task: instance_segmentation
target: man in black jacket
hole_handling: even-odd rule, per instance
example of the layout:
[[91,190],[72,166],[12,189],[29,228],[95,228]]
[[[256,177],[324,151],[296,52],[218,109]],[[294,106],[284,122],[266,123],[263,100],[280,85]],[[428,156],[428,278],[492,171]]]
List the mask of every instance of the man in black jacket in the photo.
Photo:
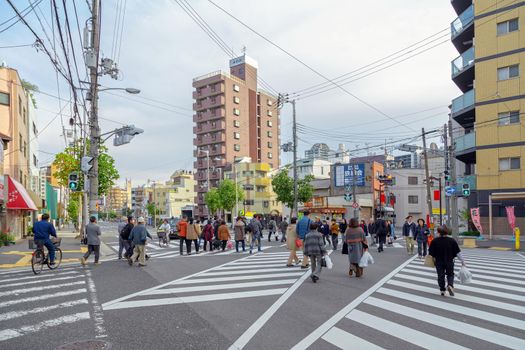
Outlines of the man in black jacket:
[[124,248],[125,248],[125,252],[124,256],[127,260],[132,254],[132,245],[130,240],[129,239],[130,233],[134,226],[133,221],[134,223],[134,219],[132,216],[128,216],[127,220],[128,222],[120,232],[120,238],[123,242]]
[[403,235],[405,238],[406,247],[408,255],[413,255],[414,253],[414,241],[416,230],[416,225],[412,220],[412,216],[406,216],[406,221],[403,226]]
[[375,223],[374,227],[378,242],[379,246],[378,247],[378,251],[379,253],[384,251],[383,246],[386,242],[386,238],[388,233],[388,228],[386,222],[386,221],[381,218],[378,218]]
[[372,244],[370,245],[374,246],[376,243],[377,238],[376,235],[376,229],[374,220],[371,218],[369,219],[368,228],[368,232],[372,240]]

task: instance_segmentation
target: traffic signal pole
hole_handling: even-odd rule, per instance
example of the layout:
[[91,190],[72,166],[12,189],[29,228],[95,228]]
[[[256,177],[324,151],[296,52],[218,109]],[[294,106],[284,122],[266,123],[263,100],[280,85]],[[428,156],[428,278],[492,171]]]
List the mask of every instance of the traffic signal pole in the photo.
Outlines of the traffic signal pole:
[[[457,183],[456,174],[455,144],[454,143],[452,121],[449,117],[448,126],[448,130],[450,142],[450,154],[449,158],[450,160],[450,164],[451,186],[456,187]],[[457,193],[451,197],[451,203],[450,214],[451,218],[452,234],[454,238],[457,238],[459,228],[458,227],[458,216]]]
[[430,219],[429,226],[433,222],[432,203],[430,177],[428,163],[428,157],[426,145],[426,134],[424,128],[422,128],[423,153],[424,154],[425,166],[426,189],[427,195],[427,202],[429,214],[429,221]]

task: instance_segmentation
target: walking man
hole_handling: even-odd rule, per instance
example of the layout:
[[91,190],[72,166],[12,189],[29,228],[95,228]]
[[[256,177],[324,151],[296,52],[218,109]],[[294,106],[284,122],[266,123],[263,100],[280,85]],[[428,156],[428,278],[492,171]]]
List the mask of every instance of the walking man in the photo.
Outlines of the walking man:
[[119,238],[119,242],[118,259],[122,259],[122,253],[125,248],[128,241],[127,242],[127,237],[129,237],[129,233],[127,236],[122,237],[122,232],[128,221],[127,222],[127,217],[123,216],[117,228]]
[[413,255],[414,253],[414,241],[416,230],[416,225],[412,220],[412,215],[411,217],[410,215],[406,217],[406,221],[403,226],[403,235],[405,238],[406,247],[408,255]]
[[[183,254],[183,247],[185,243],[187,234],[188,224],[187,219],[188,221],[187,216],[183,216],[181,221],[178,222],[177,227],[179,238],[179,242],[180,256],[184,255]],[[191,250],[191,246],[186,246],[187,250],[187,254],[189,255]]]
[[[298,238],[302,239],[303,247],[305,242],[304,242],[306,234],[310,231],[310,226],[313,222],[310,218],[310,212],[308,211],[304,211],[303,216],[299,221],[296,226],[296,230]],[[303,260],[301,268],[305,269],[309,267],[309,259],[307,255],[303,253]]]
[[368,224],[368,232],[372,241],[371,246],[374,246],[376,243],[376,238],[377,240],[376,233],[376,226],[373,219],[371,217]]
[[375,228],[375,232],[377,237],[378,243],[378,251],[379,253],[384,251],[384,244],[386,243],[386,239],[388,232],[388,228],[385,220],[379,217],[376,221]]
[[263,227],[260,221],[260,216],[256,215],[252,220],[249,225],[250,231],[252,234],[252,238],[250,244],[250,254],[252,254],[253,249],[255,241],[257,241],[258,245],[258,252],[261,252],[262,250],[261,238]]
[[268,223],[269,234],[268,235],[268,243],[269,241],[270,243],[272,234],[275,234],[276,238],[276,242],[278,239],[276,229],[277,229],[277,225],[275,219],[272,217],[271,217],[269,222]]
[[287,241],[286,232],[287,234],[287,230],[289,223],[288,225],[287,219],[288,218],[284,217],[280,224],[280,230],[282,235],[281,238],[281,243],[285,242]]
[[128,262],[131,267],[135,261],[139,258],[139,266],[146,266],[145,259],[146,249],[145,251],[145,246],[148,236],[151,240],[153,238],[149,233],[144,225],[145,221],[143,217],[139,217],[137,221],[137,225],[132,230],[129,239],[133,241],[134,245],[134,249],[133,254]]
[[96,265],[100,264],[99,260],[100,252],[100,240],[99,236],[101,235],[101,231],[100,226],[97,225],[96,216],[91,216],[89,220],[90,221],[88,225],[86,225],[85,232],[87,238],[88,250],[85,254],[81,259],[81,264],[86,266],[86,260],[88,259],[92,252],[94,252],[94,257]]

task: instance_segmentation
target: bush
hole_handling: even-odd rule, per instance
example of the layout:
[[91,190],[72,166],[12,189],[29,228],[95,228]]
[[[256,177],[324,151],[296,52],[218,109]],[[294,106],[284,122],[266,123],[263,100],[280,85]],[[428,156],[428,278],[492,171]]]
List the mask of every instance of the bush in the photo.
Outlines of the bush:
[[6,246],[10,244],[10,243],[15,241],[15,237],[12,235],[8,233],[2,233],[4,232],[0,233],[0,242],[1,244]]
[[459,234],[460,236],[475,237],[479,237],[480,235],[481,234],[477,231],[465,231],[467,232],[462,232]]

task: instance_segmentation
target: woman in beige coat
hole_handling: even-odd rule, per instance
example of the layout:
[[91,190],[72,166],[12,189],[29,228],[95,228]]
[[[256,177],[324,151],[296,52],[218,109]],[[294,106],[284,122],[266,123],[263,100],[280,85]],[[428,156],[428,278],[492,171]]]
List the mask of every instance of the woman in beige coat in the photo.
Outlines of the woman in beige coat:
[[287,267],[293,267],[292,262],[294,262],[297,266],[301,261],[297,256],[296,251],[301,249],[296,247],[296,241],[297,235],[296,228],[297,218],[291,218],[291,220],[290,224],[287,228],[286,236],[287,238],[287,247],[290,251],[290,254],[287,263]]
[[193,218],[190,218],[188,224],[187,230],[186,241],[185,239],[188,255],[191,255],[191,244],[193,240],[195,246],[195,250],[198,255],[199,251],[199,240],[198,242],[201,232],[201,228],[199,224],[194,222]]

